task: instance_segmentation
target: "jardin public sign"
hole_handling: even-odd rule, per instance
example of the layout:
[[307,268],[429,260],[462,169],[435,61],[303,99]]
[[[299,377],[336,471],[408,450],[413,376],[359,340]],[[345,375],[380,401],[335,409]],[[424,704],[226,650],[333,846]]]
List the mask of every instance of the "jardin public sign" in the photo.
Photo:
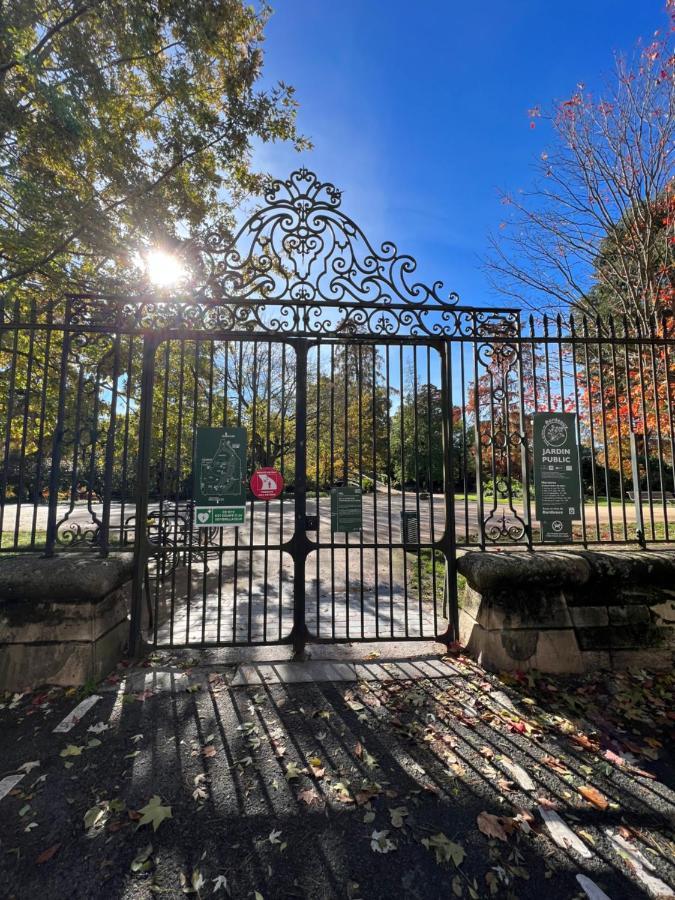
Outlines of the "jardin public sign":
[[581,492],[576,422],[576,413],[539,412],[533,416],[533,444],[536,515],[541,525],[543,541],[570,541],[572,537],[572,522],[581,518]]
[[247,439],[246,430],[240,427],[222,428],[199,426],[196,434],[193,477],[194,527],[205,527],[243,524],[245,520],[246,500],[246,488],[245,484]]

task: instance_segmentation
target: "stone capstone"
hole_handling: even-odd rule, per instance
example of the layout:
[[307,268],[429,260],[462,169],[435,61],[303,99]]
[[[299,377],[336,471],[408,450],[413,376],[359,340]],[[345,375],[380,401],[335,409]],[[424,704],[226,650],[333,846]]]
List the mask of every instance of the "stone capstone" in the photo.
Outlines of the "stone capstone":
[[0,558],[0,604],[7,602],[31,603],[42,600],[69,602],[96,601],[131,579],[133,568],[133,553],[124,553],[104,558],[95,556],[92,551],[82,553],[74,551],[50,558],[41,557],[28,553],[6,558]]
[[105,558],[98,557],[92,553],[69,553],[47,559],[29,555],[0,559],[0,690],[18,691],[37,687],[43,684],[80,685],[92,679],[97,680],[109,673],[121,658],[128,640],[128,614],[133,561],[133,554],[122,554]]
[[459,558],[456,566],[467,582],[460,618],[460,637],[469,650],[483,665],[494,670],[535,669],[551,672],[581,672],[600,667],[642,665],[649,654],[654,669],[672,665],[675,642],[675,551],[572,550],[528,552],[470,552]]

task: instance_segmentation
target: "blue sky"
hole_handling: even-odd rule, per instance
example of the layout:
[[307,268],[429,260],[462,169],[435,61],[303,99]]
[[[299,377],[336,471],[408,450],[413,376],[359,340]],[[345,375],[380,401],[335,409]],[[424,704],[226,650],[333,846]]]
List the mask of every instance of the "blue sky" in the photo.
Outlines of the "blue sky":
[[493,293],[480,266],[488,231],[497,229],[504,211],[498,199],[498,188],[514,191],[532,181],[532,162],[546,146],[551,133],[541,120],[530,130],[527,109],[569,96],[579,81],[595,92],[613,66],[613,51],[632,52],[638,37],[646,38],[667,25],[663,0],[566,0],[561,4],[536,0],[485,0],[481,3],[424,0],[273,0],[275,11],[267,29],[265,83],[284,80],[297,88],[300,129],[314,141],[314,150],[300,155],[279,144],[257,148],[254,163],[280,177],[303,164],[344,190],[343,209],[356,220],[376,245],[389,238],[418,259],[418,274],[427,282],[441,277],[466,305],[498,305],[502,300]]

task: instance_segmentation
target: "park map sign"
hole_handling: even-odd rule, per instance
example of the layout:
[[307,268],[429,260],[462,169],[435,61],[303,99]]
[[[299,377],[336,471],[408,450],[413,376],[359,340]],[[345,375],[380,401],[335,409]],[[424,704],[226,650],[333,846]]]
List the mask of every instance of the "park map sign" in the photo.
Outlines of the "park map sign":
[[576,415],[572,413],[541,412],[534,415],[533,424],[533,443],[536,514],[541,526],[543,541],[572,541],[572,522],[581,518],[581,494],[576,422]]
[[194,527],[207,527],[243,524],[245,520],[246,502],[246,487],[245,483],[247,440],[246,430],[240,427],[222,428],[199,426],[197,430],[195,448],[193,476]]

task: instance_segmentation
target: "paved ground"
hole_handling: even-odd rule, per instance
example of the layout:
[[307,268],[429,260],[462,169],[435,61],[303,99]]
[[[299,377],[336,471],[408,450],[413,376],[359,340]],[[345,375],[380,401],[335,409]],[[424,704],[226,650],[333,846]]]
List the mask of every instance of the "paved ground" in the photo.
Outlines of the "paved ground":
[[[293,620],[293,569],[290,555],[277,551],[251,551],[243,547],[239,552],[210,550],[205,570],[203,557],[192,556],[189,567],[181,563],[173,573],[151,566],[149,583],[157,628],[148,637],[159,645],[205,641],[273,641],[289,635]],[[435,570],[430,565],[418,567],[416,555],[399,549],[364,550],[339,548],[309,556],[306,569],[306,622],[311,633],[321,638],[430,637],[445,630],[447,619],[444,614],[444,568],[438,560]]]
[[139,670],[124,669],[96,689],[96,701],[67,732],[53,730],[79,703],[83,696],[56,690],[0,699],[0,796],[0,828],[0,895],[10,898],[148,898],[152,897],[317,898],[485,898],[668,897],[675,882],[675,797],[673,676],[639,673],[580,679],[489,676],[463,658],[443,659],[432,644],[380,644],[354,662],[351,647],[324,648],[307,664],[289,664],[278,648],[186,656],[155,655]]

